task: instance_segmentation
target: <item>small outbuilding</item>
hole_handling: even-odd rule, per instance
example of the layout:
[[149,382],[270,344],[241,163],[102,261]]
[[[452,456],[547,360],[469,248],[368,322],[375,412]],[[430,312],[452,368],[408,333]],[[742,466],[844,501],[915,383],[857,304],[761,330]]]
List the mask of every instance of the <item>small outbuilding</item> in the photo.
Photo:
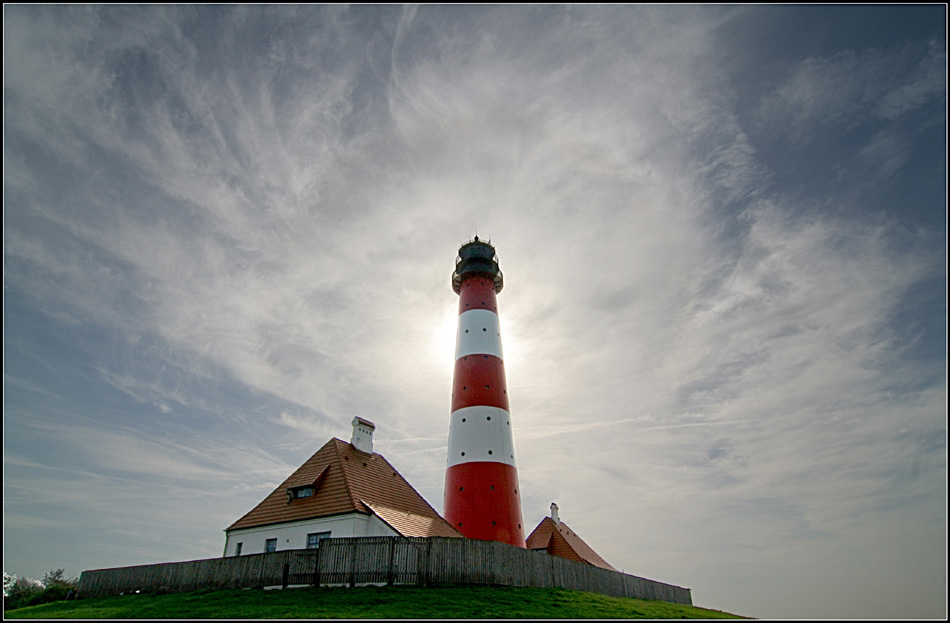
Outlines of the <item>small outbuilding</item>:
[[543,519],[526,540],[526,547],[530,550],[543,550],[551,555],[589,564],[594,566],[613,571],[618,571],[603,559],[566,524],[560,521],[558,515],[558,505],[551,503],[551,516]]
[[317,548],[322,538],[381,536],[432,537],[462,537],[459,533],[435,511],[383,456],[373,452],[374,423],[356,417],[353,421],[353,436],[349,443],[335,438],[330,440],[254,508],[227,528],[224,556],[234,556],[290,549]]

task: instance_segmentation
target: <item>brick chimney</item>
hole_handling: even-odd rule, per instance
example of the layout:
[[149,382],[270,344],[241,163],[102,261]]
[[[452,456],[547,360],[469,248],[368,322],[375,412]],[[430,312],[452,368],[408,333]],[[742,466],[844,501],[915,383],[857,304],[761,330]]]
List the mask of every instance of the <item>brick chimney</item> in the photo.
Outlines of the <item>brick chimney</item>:
[[351,444],[354,448],[362,452],[369,454],[373,454],[373,433],[375,429],[375,425],[369,421],[359,417],[355,417],[352,422],[353,430]]

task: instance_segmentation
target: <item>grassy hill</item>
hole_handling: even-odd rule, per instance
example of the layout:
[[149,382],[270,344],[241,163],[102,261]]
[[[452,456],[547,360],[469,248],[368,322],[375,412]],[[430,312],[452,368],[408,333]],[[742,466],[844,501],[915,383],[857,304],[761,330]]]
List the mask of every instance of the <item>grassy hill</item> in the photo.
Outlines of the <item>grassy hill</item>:
[[613,598],[595,594],[559,589],[496,587],[367,587],[354,589],[338,588],[275,590],[243,590],[201,591],[163,595],[147,594],[106,597],[57,602],[4,612],[5,618],[151,618],[155,619],[176,618],[455,618],[463,619],[480,618],[744,618],[719,611],[649,600]]

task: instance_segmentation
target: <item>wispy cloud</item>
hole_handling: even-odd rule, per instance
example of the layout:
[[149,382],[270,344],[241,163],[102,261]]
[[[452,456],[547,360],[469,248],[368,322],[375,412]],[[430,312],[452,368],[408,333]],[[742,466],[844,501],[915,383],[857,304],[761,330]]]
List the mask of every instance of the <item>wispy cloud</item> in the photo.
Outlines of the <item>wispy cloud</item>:
[[845,131],[876,118],[892,120],[942,97],[946,80],[946,47],[934,39],[923,44],[926,48],[922,58],[918,53],[921,43],[902,43],[886,48],[876,48],[863,51],[845,50],[830,57],[814,57],[806,59],[775,91],[763,98],[759,112],[763,123],[789,124],[792,138],[803,141],[824,130]]

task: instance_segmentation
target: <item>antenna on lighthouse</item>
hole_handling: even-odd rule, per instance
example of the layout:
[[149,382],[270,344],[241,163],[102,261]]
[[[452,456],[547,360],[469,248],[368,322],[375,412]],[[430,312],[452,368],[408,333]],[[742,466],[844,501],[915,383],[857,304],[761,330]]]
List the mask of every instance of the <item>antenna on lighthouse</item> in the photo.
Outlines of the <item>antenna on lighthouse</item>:
[[525,548],[522,514],[500,334],[496,296],[505,285],[494,247],[478,238],[477,233],[474,240],[461,246],[452,277],[452,288],[459,296],[459,316],[448,447],[448,461],[445,484],[444,517],[464,536],[475,539],[499,541]]

